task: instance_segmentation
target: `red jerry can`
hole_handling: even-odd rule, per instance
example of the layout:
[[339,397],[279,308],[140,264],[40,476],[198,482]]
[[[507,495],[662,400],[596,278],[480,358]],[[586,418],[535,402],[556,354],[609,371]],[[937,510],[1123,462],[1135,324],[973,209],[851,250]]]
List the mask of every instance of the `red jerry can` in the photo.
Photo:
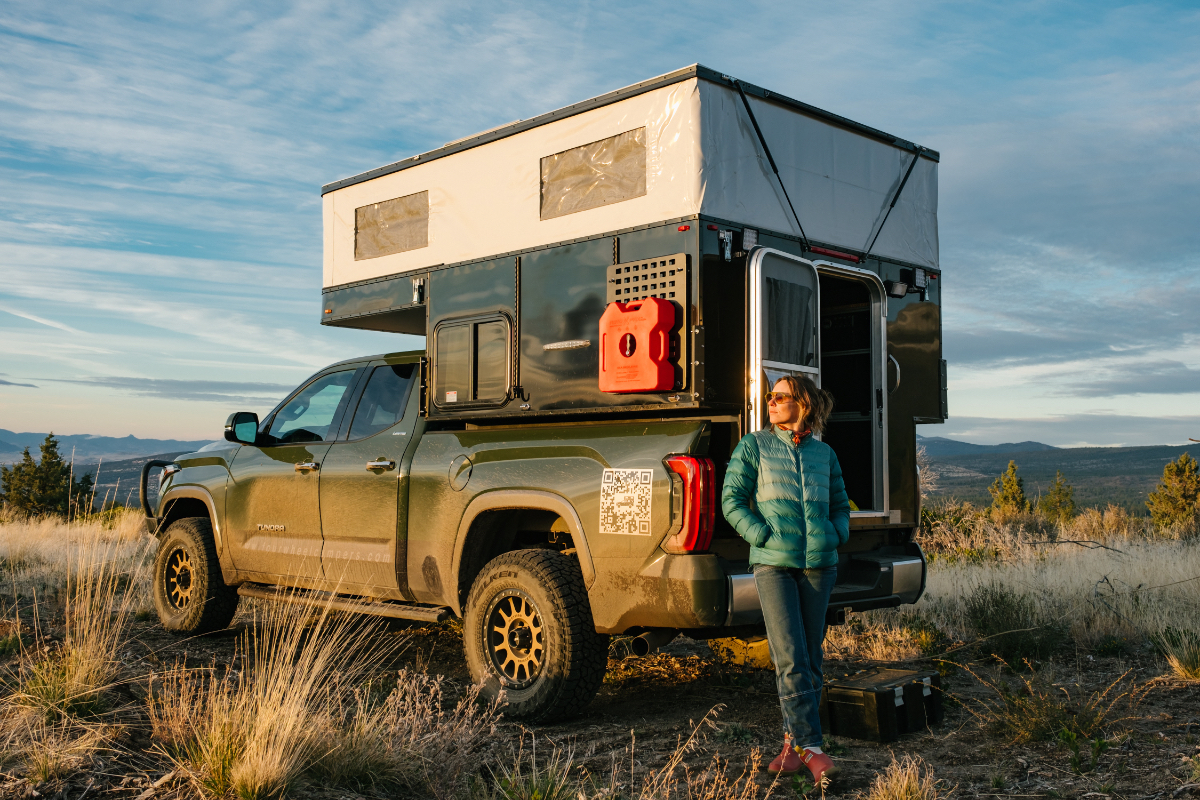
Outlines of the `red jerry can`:
[[604,392],[623,393],[668,391],[674,388],[675,370],[670,360],[670,332],[675,322],[675,306],[670,300],[656,298],[649,298],[629,303],[611,302],[599,321],[600,348],[599,389]]

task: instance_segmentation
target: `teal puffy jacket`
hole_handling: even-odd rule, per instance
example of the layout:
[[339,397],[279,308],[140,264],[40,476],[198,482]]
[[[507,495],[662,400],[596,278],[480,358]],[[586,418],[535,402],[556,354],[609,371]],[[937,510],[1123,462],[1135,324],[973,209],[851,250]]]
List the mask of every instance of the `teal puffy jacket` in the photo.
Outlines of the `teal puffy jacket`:
[[722,513],[739,534],[751,544],[750,563],[797,568],[820,568],[836,565],[838,561],[837,547],[848,540],[850,507],[839,463],[831,447],[809,435],[804,437],[798,446],[793,444],[791,432],[768,429],[744,436],[733,452],[725,477],[722,494]]

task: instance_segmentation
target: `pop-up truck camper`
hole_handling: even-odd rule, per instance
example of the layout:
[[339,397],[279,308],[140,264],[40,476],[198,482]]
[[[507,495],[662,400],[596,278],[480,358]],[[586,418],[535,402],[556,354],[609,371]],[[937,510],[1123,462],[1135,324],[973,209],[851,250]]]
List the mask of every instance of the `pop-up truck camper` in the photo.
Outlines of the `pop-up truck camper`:
[[505,689],[510,713],[541,720],[572,714],[588,703],[603,678],[606,634],[636,634],[635,649],[646,651],[682,632],[694,638],[753,642],[764,634],[745,544],[717,508],[725,466],[738,439],[766,424],[765,394],[782,374],[808,374],[836,398],[824,439],[838,454],[852,503],[851,538],[842,549],[829,620],[836,625],[847,612],[916,602],[925,587],[925,560],[914,538],[920,507],[914,425],[943,422],[947,413],[937,221],[937,152],[696,65],[534,118],[512,123],[324,187],[322,324],[424,336],[424,350],[355,359],[319,371],[262,420],[245,411],[231,415],[223,447],[171,462],[149,521],[161,537],[155,592],[165,625],[186,632],[225,626],[238,596],[281,597],[416,621],[463,617],[466,655],[474,676],[493,694]]

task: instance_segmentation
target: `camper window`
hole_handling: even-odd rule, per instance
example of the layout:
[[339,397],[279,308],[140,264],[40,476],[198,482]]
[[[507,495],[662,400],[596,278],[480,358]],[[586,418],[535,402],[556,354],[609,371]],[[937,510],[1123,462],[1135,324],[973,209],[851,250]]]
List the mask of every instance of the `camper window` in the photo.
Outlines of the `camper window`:
[[426,247],[428,243],[429,206],[427,190],[417,193],[357,208],[355,214],[355,261],[369,259]]
[[438,407],[448,409],[455,407],[502,403],[507,397],[509,386],[509,352],[510,328],[507,319],[500,316],[457,321],[440,324],[435,331],[434,369],[435,373],[435,403]]
[[646,195],[646,131],[644,127],[541,158],[541,219],[546,220]]

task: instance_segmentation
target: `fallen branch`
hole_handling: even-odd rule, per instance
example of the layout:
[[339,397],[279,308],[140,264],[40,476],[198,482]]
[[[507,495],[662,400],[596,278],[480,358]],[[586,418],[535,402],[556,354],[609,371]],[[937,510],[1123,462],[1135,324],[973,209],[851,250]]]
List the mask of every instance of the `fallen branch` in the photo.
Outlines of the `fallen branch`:
[[1032,545],[1045,544],[1075,544],[1090,549],[1104,549],[1124,555],[1126,555],[1125,551],[1110,547],[1094,540],[1075,540],[1058,539],[1052,540],[1031,541],[1027,543]]

